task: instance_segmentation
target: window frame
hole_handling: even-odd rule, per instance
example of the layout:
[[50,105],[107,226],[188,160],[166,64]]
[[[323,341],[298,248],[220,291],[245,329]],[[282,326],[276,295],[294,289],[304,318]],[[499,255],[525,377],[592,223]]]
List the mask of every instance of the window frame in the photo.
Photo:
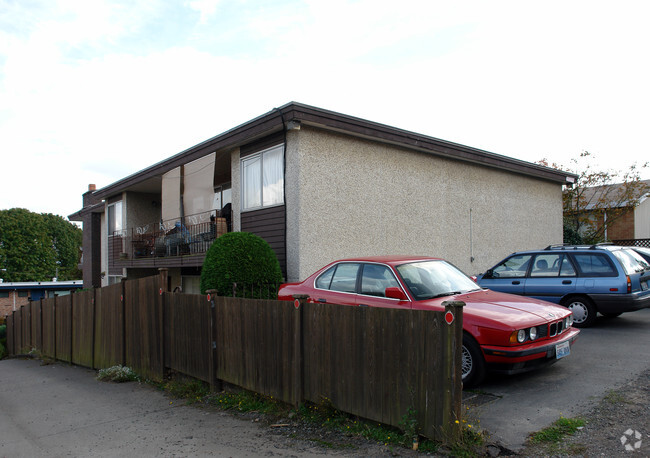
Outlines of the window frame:
[[[285,152],[283,143],[281,143],[252,154],[247,155],[244,157],[240,158],[241,196],[241,211],[245,212],[280,206],[285,204],[285,194],[284,190],[285,174],[284,166],[285,164]],[[281,190],[280,201],[267,204],[264,201],[265,196],[264,191],[264,158],[279,150],[281,154]],[[246,168],[245,166],[247,162],[251,162],[259,160],[259,195],[255,202],[260,204],[258,205],[247,207],[246,201],[248,196],[247,187],[247,181],[245,172]]]

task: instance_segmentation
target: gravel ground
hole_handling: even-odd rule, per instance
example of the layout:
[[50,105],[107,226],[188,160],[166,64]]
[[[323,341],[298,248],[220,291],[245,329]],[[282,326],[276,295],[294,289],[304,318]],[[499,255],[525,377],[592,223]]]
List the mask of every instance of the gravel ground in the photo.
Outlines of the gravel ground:
[[650,456],[650,369],[636,379],[615,390],[610,391],[605,397],[597,402],[591,410],[579,416],[585,420],[585,426],[574,435],[568,437],[561,444],[553,446],[544,446],[537,444],[529,444],[519,452],[519,456],[580,456],[591,457],[642,456],[646,457]]

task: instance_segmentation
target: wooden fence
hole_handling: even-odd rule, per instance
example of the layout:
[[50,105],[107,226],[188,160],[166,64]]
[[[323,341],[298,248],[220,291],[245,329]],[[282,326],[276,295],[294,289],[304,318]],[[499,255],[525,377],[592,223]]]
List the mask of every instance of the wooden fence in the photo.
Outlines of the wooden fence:
[[462,303],[448,303],[447,310],[455,319],[447,325],[444,312],[438,312],[312,304],[301,298],[295,302],[192,295],[165,292],[166,272],[163,268],[160,276],[127,281],[104,288],[33,302],[10,315],[7,321],[7,350],[10,355],[18,355],[35,348],[47,357],[95,369],[122,364],[149,378],[161,380],[169,369],[207,382],[216,388],[225,382],[293,404],[327,402],[339,410],[397,427],[409,409],[415,410],[421,435],[450,443],[458,439],[460,432],[461,394]]

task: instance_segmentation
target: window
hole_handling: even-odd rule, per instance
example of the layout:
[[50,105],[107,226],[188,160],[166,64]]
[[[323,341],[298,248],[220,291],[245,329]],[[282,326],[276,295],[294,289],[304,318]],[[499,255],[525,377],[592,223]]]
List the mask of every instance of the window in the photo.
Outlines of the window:
[[493,268],[492,277],[495,278],[514,278],[525,277],[532,255],[516,255],[509,258],[500,264]]
[[29,291],[25,290],[19,290],[18,293],[18,297],[28,297],[29,295]]
[[9,298],[9,291],[0,291],[0,298]]
[[115,232],[121,232],[123,228],[122,219],[122,203],[123,202],[119,201],[115,203],[108,205],[107,212],[108,210],[107,222],[108,234],[109,236],[116,235],[122,235]]
[[256,154],[246,157],[241,160],[242,178],[242,210],[249,210],[283,204],[284,200],[284,168],[283,145],[279,145]]
[[399,284],[390,270],[387,266],[375,264],[365,264],[363,270],[361,284],[361,294],[376,296],[381,297],[385,297],[385,289],[389,287],[399,287]]
[[586,253],[584,254],[573,254],[574,258],[582,275],[594,277],[613,277],[617,276],[616,270],[612,263],[606,255],[595,253]]
[[532,277],[554,277],[561,276],[566,277],[571,276],[575,276],[575,271],[568,258],[565,254],[560,254],[555,253],[551,254],[541,254],[536,256],[535,261],[532,267],[530,275]]
[[361,264],[353,263],[341,263],[329,269],[318,278],[315,283],[316,288],[337,291],[354,293],[356,290],[357,275]]

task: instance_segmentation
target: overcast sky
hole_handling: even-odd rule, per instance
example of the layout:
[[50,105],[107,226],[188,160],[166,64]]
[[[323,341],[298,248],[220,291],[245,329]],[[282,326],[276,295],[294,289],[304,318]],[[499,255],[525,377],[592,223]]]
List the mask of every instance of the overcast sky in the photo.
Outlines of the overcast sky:
[[650,95],[650,1],[475,1],[293,0],[281,1],[205,0],[0,0],[0,136],[1,166],[0,209],[19,207],[66,216],[81,208],[81,196],[91,182],[100,188],[292,100],[532,162],[545,158],[564,164],[586,149],[596,156],[598,168],[620,170],[649,159]]

